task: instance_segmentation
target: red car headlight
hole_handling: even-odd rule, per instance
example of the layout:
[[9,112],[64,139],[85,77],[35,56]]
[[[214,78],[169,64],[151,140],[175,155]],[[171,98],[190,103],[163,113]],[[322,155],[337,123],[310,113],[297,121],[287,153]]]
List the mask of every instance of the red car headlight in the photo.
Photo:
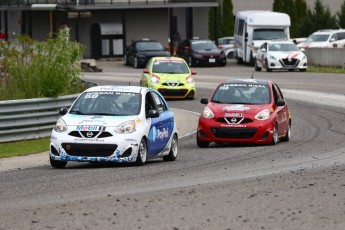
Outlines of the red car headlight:
[[203,117],[207,119],[210,119],[214,117],[214,114],[210,108],[206,107],[205,107],[203,111],[202,116]]
[[270,109],[265,109],[261,111],[255,116],[255,119],[260,120],[265,120],[270,118]]

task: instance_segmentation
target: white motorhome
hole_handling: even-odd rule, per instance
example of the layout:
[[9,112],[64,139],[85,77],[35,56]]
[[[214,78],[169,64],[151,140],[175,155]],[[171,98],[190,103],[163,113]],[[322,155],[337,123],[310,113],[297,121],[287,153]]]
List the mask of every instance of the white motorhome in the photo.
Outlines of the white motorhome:
[[238,64],[245,63],[250,63],[252,66],[254,63],[254,55],[257,49],[265,42],[269,40],[290,40],[290,35],[289,28],[291,24],[290,18],[288,14],[269,11],[262,11],[256,10],[254,11],[241,11],[236,14],[235,20],[235,24],[234,35],[235,41],[234,56]]

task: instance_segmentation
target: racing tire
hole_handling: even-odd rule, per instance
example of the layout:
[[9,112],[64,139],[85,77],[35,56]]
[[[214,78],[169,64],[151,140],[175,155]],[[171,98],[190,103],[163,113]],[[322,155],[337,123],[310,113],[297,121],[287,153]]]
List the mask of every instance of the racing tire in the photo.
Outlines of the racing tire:
[[286,133],[285,136],[280,140],[286,142],[290,140],[291,134],[291,119],[288,124],[288,130],[287,128]]
[[67,166],[67,161],[64,161],[54,160],[50,157],[49,156],[50,160],[50,165],[54,168],[61,169],[65,168],[66,164]]
[[255,62],[254,64],[254,58],[252,52],[250,54],[250,58],[249,62],[250,66],[254,66]]
[[308,70],[306,69],[300,69],[300,72],[306,72]]
[[278,133],[278,126],[276,123],[273,130],[273,137],[272,135],[271,145],[273,145],[277,144],[279,140]]
[[139,144],[138,153],[138,154],[135,164],[138,166],[143,166],[145,164],[147,156],[147,146],[145,138],[142,138]]
[[196,139],[197,143],[197,146],[200,148],[208,148],[209,144],[209,142],[204,142],[200,140],[199,135],[197,132],[196,138],[197,140]]
[[237,64],[240,64],[238,65],[243,64],[243,59],[239,57],[237,57]]
[[265,60],[266,66],[266,72],[272,72],[272,69],[270,68],[269,67],[267,59]]
[[179,149],[178,151],[178,139],[177,134],[174,134],[173,138],[172,139],[170,150],[169,154],[168,155],[163,157],[163,160],[166,161],[175,161],[177,157]]
[[289,72],[294,72],[294,69],[288,69]]
[[139,68],[139,65],[137,57],[134,58],[133,67],[135,68]]
[[124,65],[128,65],[128,62],[127,55],[124,55],[123,61],[124,63]]
[[255,71],[261,71],[261,66],[260,68],[257,64],[257,60],[256,59],[254,60],[255,64]]

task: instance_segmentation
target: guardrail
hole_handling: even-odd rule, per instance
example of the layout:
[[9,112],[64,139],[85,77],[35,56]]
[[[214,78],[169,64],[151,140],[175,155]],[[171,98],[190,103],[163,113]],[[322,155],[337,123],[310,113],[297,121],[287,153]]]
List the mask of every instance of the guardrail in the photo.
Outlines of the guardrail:
[[55,98],[46,98],[28,99],[18,100],[0,101],[0,143],[22,140],[26,140],[46,137],[50,136],[53,127],[60,116],[58,111],[62,107],[70,107],[79,94],[75,94],[73,95],[63,96]]

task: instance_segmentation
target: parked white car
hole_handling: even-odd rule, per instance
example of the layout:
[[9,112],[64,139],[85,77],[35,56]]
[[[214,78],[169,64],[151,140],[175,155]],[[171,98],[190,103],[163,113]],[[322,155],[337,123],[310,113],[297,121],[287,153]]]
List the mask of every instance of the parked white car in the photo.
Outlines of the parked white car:
[[310,35],[306,40],[306,41],[302,42],[297,45],[300,48],[310,48],[314,47],[321,48],[344,48],[345,46],[345,31],[344,29],[340,29],[338,30],[320,30]]
[[270,41],[262,44],[259,50],[255,54],[254,63],[255,61],[255,70],[260,72],[262,68],[265,68],[267,72],[271,72],[273,70],[281,69],[285,69],[290,71],[294,71],[295,69],[299,69],[301,71],[307,71],[307,58],[303,51],[305,49],[299,49],[296,44],[290,41]]
[[218,39],[218,45],[220,49],[222,49],[225,54],[227,58],[233,58],[234,46],[234,37],[223,37]]
[[68,161],[101,162],[132,162],[138,165],[143,165],[147,159],[151,158],[160,157],[167,161],[172,161],[176,159],[178,151],[178,136],[174,116],[163,97],[159,92],[145,87],[129,86],[96,86],[88,89],[79,96],[70,109],[64,108],[59,111],[62,116],[57,122],[51,134],[50,153],[50,163],[53,168],[64,168]]

